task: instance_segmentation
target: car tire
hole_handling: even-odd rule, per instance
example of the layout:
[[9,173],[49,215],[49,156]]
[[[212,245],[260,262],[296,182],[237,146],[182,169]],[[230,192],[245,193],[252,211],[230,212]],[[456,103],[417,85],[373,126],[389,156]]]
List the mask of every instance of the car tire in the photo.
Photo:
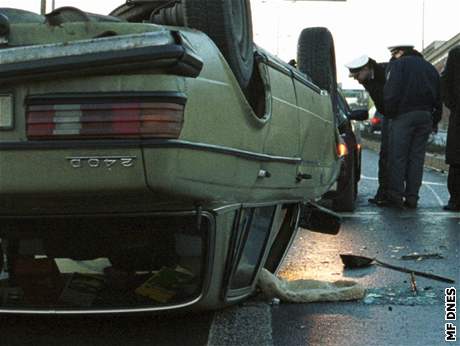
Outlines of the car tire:
[[355,209],[355,203],[357,195],[357,185],[355,173],[355,167],[354,160],[350,160],[350,172],[346,176],[350,177],[348,180],[344,179],[338,179],[338,191],[341,191],[340,196],[333,200],[332,208],[334,211],[349,212],[353,212]]
[[250,4],[249,0],[183,0],[184,7],[185,25],[189,27],[197,29],[206,33],[214,42],[218,47],[226,59],[242,89],[246,88],[252,76],[254,60],[253,35]]
[[303,28],[298,40],[297,55],[297,61],[298,69],[309,77],[316,85],[325,90],[331,95],[332,102],[335,112],[337,109],[337,85],[336,68],[334,44],[332,35],[328,29],[323,27]]

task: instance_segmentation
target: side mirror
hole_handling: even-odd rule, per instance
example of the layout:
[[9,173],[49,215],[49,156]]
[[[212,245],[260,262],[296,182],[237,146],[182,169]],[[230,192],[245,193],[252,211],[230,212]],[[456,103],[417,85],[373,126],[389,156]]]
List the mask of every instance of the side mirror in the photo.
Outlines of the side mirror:
[[350,112],[349,119],[352,120],[360,121],[367,120],[369,117],[369,113],[367,109],[357,109]]
[[314,232],[335,235],[339,232],[341,225],[341,217],[336,213],[330,210],[318,205],[314,203],[309,203],[303,207],[301,213],[299,222],[299,226]]

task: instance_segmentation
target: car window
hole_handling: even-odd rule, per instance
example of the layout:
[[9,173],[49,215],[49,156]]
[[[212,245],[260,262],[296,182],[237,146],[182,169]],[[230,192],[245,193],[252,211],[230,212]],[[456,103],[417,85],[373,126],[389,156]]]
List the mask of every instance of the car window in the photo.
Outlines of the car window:
[[0,14],[1,14],[7,17],[9,23],[13,24],[28,23],[42,23],[46,20],[43,16],[27,11],[18,9],[8,8],[0,8]]
[[344,122],[348,120],[348,115],[350,114],[350,110],[345,100],[342,95],[338,93],[337,101],[338,105],[337,120],[337,124],[340,125]]
[[246,238],[241,257],[232,279],[230,289],[237,289],[247,287],[251,285],[258,267],[267,240],[270,233],[270,229],[275,209],[274,205],[269,207],[262,207],[243,210],[240,220],[240,228]]

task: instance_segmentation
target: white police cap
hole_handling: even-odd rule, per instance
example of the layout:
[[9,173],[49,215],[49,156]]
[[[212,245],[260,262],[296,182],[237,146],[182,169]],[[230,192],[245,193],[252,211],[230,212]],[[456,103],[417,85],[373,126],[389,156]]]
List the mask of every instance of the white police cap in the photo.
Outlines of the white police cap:
[[345,65],[350,71],[357,70],[358,70],[365,66],[369,61],[369,57],[366,55],[362,55],[349,62],[346,64]]

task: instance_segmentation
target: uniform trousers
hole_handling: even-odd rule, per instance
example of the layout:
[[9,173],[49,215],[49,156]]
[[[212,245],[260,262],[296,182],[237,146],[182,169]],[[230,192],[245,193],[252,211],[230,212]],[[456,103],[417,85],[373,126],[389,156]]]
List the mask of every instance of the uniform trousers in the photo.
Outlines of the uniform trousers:
[[381,140],[379,156],[378,167],[378,182],[379,186],[375,198],[381,199],[385,199],[388,188],[388,163],[389,141],[389,126],[390,120],[384,117],[382,120],[381,136]]
[[389,178],[389,193],[390,200],[401,201],[405,198],[414,202],[418,201],[419,190],[422,183],[424,161],[428,139],[432,129],[432,116],[430,112],[426,111],[414,111],[401,114],[391,120],[390,127],[388,174]]
[[449,204],[451,204],[456,206],[460,206],[460,165],[449,165],[449,168],[447,185],[450,196]]

